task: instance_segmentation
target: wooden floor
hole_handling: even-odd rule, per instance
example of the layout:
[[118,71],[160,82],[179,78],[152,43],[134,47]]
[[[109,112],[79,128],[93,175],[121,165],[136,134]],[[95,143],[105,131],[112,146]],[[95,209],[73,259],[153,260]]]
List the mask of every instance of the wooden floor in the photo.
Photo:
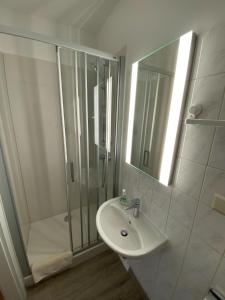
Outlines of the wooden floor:
[[3,296],[0,290],[0,300],[4,300]]
[[28,290],[28,300],[142,300],[146,299],[142,290],[136,280],[127,272],[125,270],[117,255],[110,250],[107,250],[82,264],[40,283],[36,286]]

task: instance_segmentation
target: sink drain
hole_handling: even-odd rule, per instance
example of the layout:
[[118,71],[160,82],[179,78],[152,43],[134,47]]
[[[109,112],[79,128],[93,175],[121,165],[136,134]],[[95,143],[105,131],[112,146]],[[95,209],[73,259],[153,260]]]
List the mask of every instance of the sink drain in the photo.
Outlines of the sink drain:
[[123,229],[122,228],[121,232],[120,232],[123,237],[129,236],[128,235],[128,234],[127,230]]

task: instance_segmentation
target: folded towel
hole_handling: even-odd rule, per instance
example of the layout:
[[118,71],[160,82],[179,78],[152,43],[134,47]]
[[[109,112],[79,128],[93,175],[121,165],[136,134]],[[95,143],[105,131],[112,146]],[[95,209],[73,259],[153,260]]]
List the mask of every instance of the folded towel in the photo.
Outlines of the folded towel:
[[40,281],[44,278],[48,277],[62,270],[67,268],[71,265],[72,265],[73,256],[71,251],[66,251],[64,252],[55,254],[50,256],[44,260],[40,261],[41,262],[36,262],[31,266],[33,278],[35,282],[36,283]]

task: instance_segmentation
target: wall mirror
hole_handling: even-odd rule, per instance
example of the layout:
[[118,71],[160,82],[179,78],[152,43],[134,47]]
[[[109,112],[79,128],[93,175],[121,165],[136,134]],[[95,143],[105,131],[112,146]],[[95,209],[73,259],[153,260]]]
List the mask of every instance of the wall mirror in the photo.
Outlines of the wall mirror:
[[188,32],[178,39],[155,51],[146,57],[132,64],[130,99],[127,142],[126,162],[132,165],[157,179],[164,185],[170,185],[172,176],[177,143],[179,135],[180,124],[183,116],[183,110],[188,79],[192,60],[195,37],[194,32]]

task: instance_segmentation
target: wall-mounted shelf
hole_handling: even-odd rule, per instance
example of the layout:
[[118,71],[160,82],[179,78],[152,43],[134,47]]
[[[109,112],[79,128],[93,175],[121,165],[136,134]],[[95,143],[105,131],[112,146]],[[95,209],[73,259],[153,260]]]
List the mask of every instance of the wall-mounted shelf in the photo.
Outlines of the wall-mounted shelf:
[[206,126],[214,126],[225,127],[225,120],[219,120],[203,119],[186,119],[186,124],[194,124]]

